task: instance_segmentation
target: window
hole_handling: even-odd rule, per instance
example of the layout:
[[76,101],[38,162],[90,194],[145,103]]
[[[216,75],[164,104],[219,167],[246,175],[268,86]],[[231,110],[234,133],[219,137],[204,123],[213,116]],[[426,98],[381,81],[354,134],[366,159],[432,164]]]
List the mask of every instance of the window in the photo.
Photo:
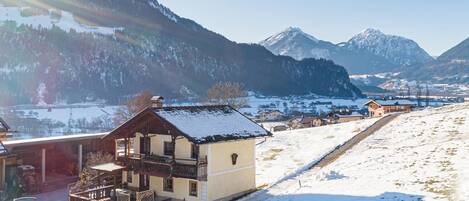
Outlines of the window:
[[132,183],[133,172],[131,171],[127,171],[127,180],[126,178],[127,182],[128,183]]
[[238,154],[234,153],[231,155],[232,163],[232,165],[236,165],[238,156]]
[[149,154],[150,152],[150,147],[151,141],[150,137],[140,137],[140,153],[143,154]]
[[193,144],[191,144],[191,158],[196,159],[198,158],[199,147],[197,145]]
[[195,196],[196,198],[198,193],[197,182],[195,181],[189,181],[189,195],[191,196]]
[[164,155],[172,156],[173,155],[174,147],[172,143],[173,142],[164,142]]
[[171,178],[164,178],[163,181],[163,190],[169,192],[173,192],[173,179]]

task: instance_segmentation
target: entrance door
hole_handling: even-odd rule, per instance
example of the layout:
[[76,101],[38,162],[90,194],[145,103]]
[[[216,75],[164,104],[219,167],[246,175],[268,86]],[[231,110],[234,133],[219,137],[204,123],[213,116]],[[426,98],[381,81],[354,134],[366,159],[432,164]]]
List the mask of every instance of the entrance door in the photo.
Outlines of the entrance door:
[[145,174],[140,174],[139,177],[139,187],[140,191],[150,190],[149,189],[149,176]]
[[148,155],[150,152],[150,138],[148,137],[140,137],[140,154],[144,154]]

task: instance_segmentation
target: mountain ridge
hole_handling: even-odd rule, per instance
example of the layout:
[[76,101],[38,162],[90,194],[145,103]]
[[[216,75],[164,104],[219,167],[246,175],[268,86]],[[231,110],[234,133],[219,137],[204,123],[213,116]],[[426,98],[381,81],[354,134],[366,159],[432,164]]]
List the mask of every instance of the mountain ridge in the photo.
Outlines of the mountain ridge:
[[344,47],[345,47],[351,50],[365,50],[370,52],[384,57],[394,64],[401,66],[409,66],[417,64],[421,64],[429,62],[434,59],[414,41],[410,39],[401,36],[385,34],[378,29],[368,28],[352,37],[350,40],[345,43]]
[[[352,84],[345,69],[329,61],[312,59],[297,61],[289,57],[276,56],[261,46],[249,44],[238,44],[201,26],[192,20],[180,17],[154,0],[149,1],[105,0],[100,1],[82,0],[75,1],[41,0],[41,4],[33,14],[44,19],[50,18],[52,23],[49,27],[35,27],[30,24],[20,24],[21,20],[5,21],[0,27],[0,43],[4,48],[0,50],[0,71],[1,95],[10,97],[11,101],[22,103],[43,101],[49,103],[60,101],[77,102],[103,99],[112,102],[120,102],[127,97],[140,91],[148,89],[156,93],[171,97],[203,96],[209,87],[219,81],[232,81],[244,83],[246,89],[268,95],[297,95],[314,93],[319,95],[351,97],[362,96],[361,91]],[[70,12],[74,17],[68,21],[81,24],[67,30],[60,26],[60,21],[64,20],[64,12]],[[115,28],[113,34],[90,33],[86,31],[80,32],[83,26],[90,28]],[[37,6],[29,1],[22,1],[20,6],[18,1],[2,0],[0,2],[18,7]]]
[[[376,29],[367,29],[359,33],[346,42],[336,44],[318,39],[302,31],[298,28],[292,29],[289,28],[258,43],[264,46],[275,54],[291,56],[298,60],[306,58],[323,58],[332,60],[336,63],[343,66],[349,71],[356,74],[389,72],[398,69],[402,66],[411,66],[416,64],[425,63],[434,59],[430,56],[413,41],[399,36],[387,35]],[[404,54],[397,54],[403,49]],[[306,40],[313,37],[316,40]],[[415,59],[412,52],[416,52]],[[292,34],[293,31],[301,34]],[[302,35],[302,38],[298,38],[298,35]]]

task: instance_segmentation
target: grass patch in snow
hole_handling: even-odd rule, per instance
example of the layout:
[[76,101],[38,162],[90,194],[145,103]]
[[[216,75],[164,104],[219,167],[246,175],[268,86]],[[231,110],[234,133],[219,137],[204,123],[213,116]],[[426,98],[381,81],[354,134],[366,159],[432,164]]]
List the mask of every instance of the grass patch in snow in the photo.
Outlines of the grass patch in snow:
[[273,148],[268,151],[270,155],[263,158],[264,162],[265,161],[275,160],[276,158],[279,154],[279,153],[283,151],[285,149],[279,148]]

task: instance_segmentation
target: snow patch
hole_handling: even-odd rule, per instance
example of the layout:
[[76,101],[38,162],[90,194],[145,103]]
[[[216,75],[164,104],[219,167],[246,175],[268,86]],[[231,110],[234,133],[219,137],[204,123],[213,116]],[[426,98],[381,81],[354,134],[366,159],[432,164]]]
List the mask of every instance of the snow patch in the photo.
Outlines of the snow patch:
[[76,21],[73,14],[69,12],[60,10],[50,9],[45,13],[38,14],[33,16],[27,16],[21,13],[23,13],[25,9],[33,9],[29,7],[5,7],[0,4],[0,22],[12,21],[16,22],[18,26],[23,25],[31,26],[36,29],[41,28],[51,29],[54,26],[58,27],[64,31],[69,32],[73,30],[79,33],[93,33],[107,35],[113,35],[117,31],[123,30],[123,27],[109,27],[95,26],[85,25],[80,23]]
[[176,23],[178,22],[178,16],[175,14],[170,10],[166,7],[160,4],[155,0],[151,0],[148,2],[150,6],[159,10],[161,14],[162,14],[172,21]]

